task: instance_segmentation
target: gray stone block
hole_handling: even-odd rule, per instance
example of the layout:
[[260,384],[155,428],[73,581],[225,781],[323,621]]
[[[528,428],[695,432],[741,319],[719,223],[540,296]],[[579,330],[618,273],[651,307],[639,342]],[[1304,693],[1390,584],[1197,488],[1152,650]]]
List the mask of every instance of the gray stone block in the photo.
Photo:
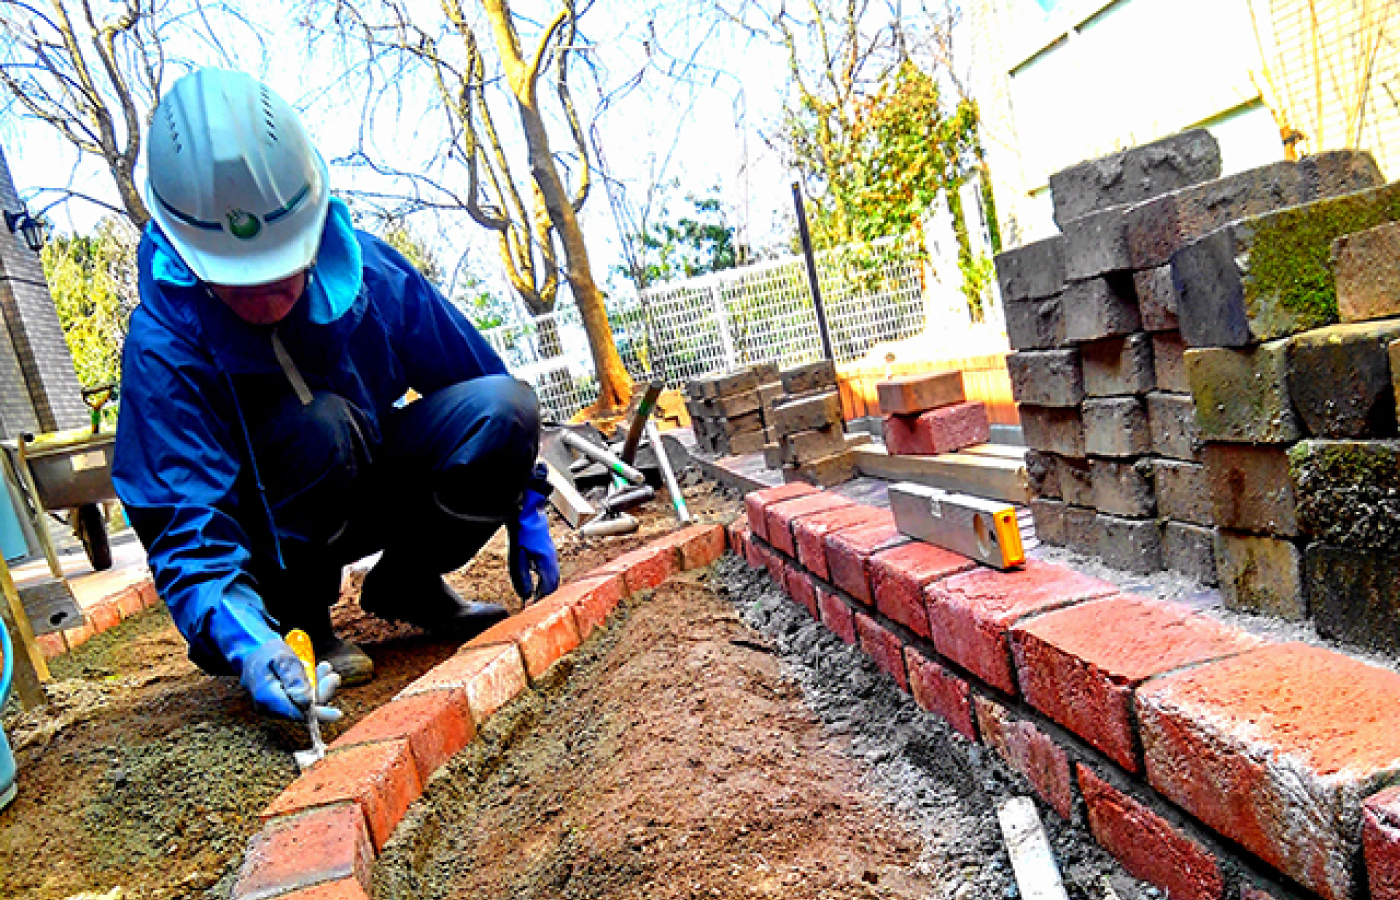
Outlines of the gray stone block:
[[1400,223],[1393,222],[1335,239],[1331,251],[1331,266],[1335,279],[1339,315],[1342,322],[1358,322],[1400,316]]
[[1275,341],[1250,348],[1240,349],[1217,348],[1187,349],[1185,361],[1202,440],[1268,443],[1291,443],[1303,436],[1287,387],[1287,341]]
[[1146,401],[1152,451],[1160,456],[1190,461],[1199,461],[1202,442],[1200,429],[1197,423],[1191,395],[1154,392],[1147,395]]
[[1044,499],[1062,499],[1059,468],[1059,457],[1052,454],[1036,450],[1026,450],[1025,455],[1025,467],[1032,496]]
[[1370,190],[1321,200],[1233,222],[1183,247],[1172,256],[1173,277],[1179,296],[1180,330],[1190,347],[1242,347],[1338,322],[1337,299],[1329,262],[1333,240],[1400,218],[1400,186],[1399,182]]
[[1124,214],[1128,207],[1118,206],[1089,213],[1063,224],[1065,266],[1067,280],[1078,280],[1131,268]]
[[1167,519],[1208,527],[1214,525],[1213,506],[1204,464],[1165,459],[1157,459],[1153,461],[1154,483],[1159,515]]
[[1082,406],[1085,455],[1117,457],[1137,457],[1151,452],[1151,435],[1146,411],[1139,397],[1087,399]]
[[1215,553],[1220,587],[1226,607],[1238,611],[1267,614],[1290,621],[1303,621],[1308,615],[1308,606],[1303,574],[1303,557],[1298,547],[1287,539],[1263,537],[1217,529],[1215,533]]
[[759,385],[759,380],[755,372],[751,369],[733,370],[712,377],[713,393],[706,396],[726,397],[741,394],[747,394],[758,389]]
[[1113,338],[1082,344],[1079,349],[1082,364],[1084,393],[1089,396],[1102,397],[1147,394],[1156,387],[1156,376],[1153,363],[1151,336],[1140,332],[1121,338]]
[[1070,457],[1059,457],[1059,470],[1062,499],[1071,504],[1082,507],[1090,508],[1094,507],[1094,494],[1092,468],[1089,460]]
[[1028,447],[1053,453],[1060,456],[1084,458],[1085,454],[1083,421],[1079,410],[1071,408],[1042,407],[1023,405],[1019,410],[1025,442]]
[[1154,519],[1132,519],[1099,514],[1096,523],[1096,528],[1099,558],[1110,567],[1139,574],[1148,574],[1162,570],[1163,564],[1161,525]]
[[1067,504],[1064,510],[1064,546],[1087,556],[1096,556],[1098,552],[1098,513],[1091,508],[1084,508]]
[[1318,153],[1299,162],[1278,162],[1172,192],[1131,208],[1126,215],[1132,269],[1145,269],[1166,264],[1172,254],[1194,240],[1234,220],[1262,214],[1319,199],[1380,186],[1385,180],[1371,155],[1361,151],[1347,150]]
[[1231,530],[1285,537],[1299,534],[1294,493],[1290,479],[1288,453],[1281,446],[1214,443],[1205,446],[1204,461],[1216,525]]
[[1375,652],[1394,656],[1400,649],[1400,553],[1312,544],[1305,552],[1305,583],[1312,619],[1321,635]]
[[1338,546],[1392,550],[1400,549],[1400,441],[1341,441],[1305,440],[1288,450],[1289,476],[1296,502],[1298,526],[1303,533],[1321,542]]
[[1076,407],[1084,400],[1085,390],[1079,350],[1071,349],[1015,352],[1005,358],[1015,399],[1018,403],[1049,407]]
[[1185,367],[1184,356],[1186,346],[1179,333],[1174,331],[1169,331],[1152,334],[1152,354],[1157,389],[1166,392],[1191,394],[1190,381]]
[[819,360],[814,362],[791,367],[780,372],[779,379],[784,389],[788,394],[797,395],[812,391],[825,390],[836,386],[836,375],[835,364],[830,360]]
[[1029,504],[1037,538],[1043,543],[1054,546],[1065,546],[1065,504],[1057,500],[1041,499],[1032,499]]
[[1129,334],[1140,330],[1141,322],[1131,276],[1124,272],[1069,283],[1061,296],[1067,342],[1076,343]]
[[1093,505],[1098,511],[1115,515],[1137,518],[1156,516],[1157,508],[1154,490],[1152,463],[1149,459],[1123,460],[1100,458],[1090,458],[1090,466],[1093,489]]
[[847,449],[844,432],[840,426],[832,424],[822,428],[793,432],[782,436],[779,441],[782,463],[796,466],[822,459],[839,453]]
[[1137,203],[1176,189],[1218,178],[1221,170],[1220,149],[1214,138],[1204,129],[1195,129],[1164,138],[1145,145],[1074,165],[1049,176],[1055,222],[1061,226],[1090,212],[1122,204]]
[[1162,526],[1162,547],[1164,568],[1187,576],[1205,585],[1214,586],[1219,582],[1214,553],[1214,534],[1212,529],[1175,521],[1163,521]]
[[818,429],[841,422],[841,409],[839,395],[834,391],[823,393],[786,401],[773,406],[773,427],[780,437],[800,431]]
[[1133,282],[1143,328],[1149,332],[1179,330],[1178,301],[1170,264],[1133,272]]
[[1389,344],[1400,338],[1400,320],[1330,326],[1298,335],[1291,339],[1288,354],[1288,385],[1294,408],[1308,433],[1323,438],[1351,438],[1393,436],[1396,431],[1396,403],[1389,358]]
[[1065,341],[1065,326],[1061,300],[1058,295],[1052,297],[1017,301],[1005,301],[1003,305],[1008,338],[1012,348],[1017,350],[1050,349],[1063,345]]
[[1052,297],[1063,289],[1065,282],[1063,235],[1051,237],[997,254],[994,259],[999,285],[1004,302],[1008,304],[1031,299]]

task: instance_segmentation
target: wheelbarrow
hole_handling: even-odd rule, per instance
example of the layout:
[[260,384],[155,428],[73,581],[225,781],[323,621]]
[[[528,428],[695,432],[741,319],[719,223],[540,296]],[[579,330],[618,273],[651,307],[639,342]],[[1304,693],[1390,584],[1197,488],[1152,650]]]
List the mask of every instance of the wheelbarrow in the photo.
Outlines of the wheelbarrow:
[[100,504],[117,498],[111,477],[115,433],[100,431],[100,409],[115,396],[115,388],[111,385],[83,390],[84,399],[92,410],[92,427],[40,434],[24,433],[14,440],[0,441],[15,474],[35,533],[55,578],[64,578],[56,552],[44,522],[44,515],[69,509],[68,523],[81,543],[94,570],[101,571],[112,567],[112,555]]

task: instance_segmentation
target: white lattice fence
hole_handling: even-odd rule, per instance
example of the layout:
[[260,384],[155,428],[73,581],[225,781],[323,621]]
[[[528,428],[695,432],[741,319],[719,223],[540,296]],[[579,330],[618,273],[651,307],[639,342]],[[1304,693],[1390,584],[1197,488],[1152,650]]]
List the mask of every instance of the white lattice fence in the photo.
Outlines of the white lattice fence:
[[[609,305],[609,316],[620,353],[635,378],[663,377],[669,386],[678,386],[691,378],[750,363],[771,362],[784,367],[820,358],[821,344],[804,259],[793,257],[651,288],[626,302]],[[838,363],[860,358],[876,343],[909,337],[926,327],[929,307],[922,256],[913,240],[888,239],[869,246],[817,254],[818,278],[834,352]],[[516,374],[534,384],[548,415],[564,419],[597,399],[591,355],[576,307],[561,302],[553,313],[522,324],[497,327],[484,333]],[[550,357],[542,351],[552,328],[562,355]]]

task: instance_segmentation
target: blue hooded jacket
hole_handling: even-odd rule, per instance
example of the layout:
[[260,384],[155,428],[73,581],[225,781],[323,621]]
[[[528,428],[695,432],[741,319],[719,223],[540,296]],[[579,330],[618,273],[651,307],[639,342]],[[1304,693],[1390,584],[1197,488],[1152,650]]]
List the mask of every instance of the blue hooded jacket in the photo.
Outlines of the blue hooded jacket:
[[[263,642],[279,637],[248,572],[255,546],[281,555],[240,400],[274,379],[285,389],[286,377],[273,352],[270,327],[250,325],[237,317],[189,273],[154,222],[147,229],[138,252],[140,305],[133,312],[125,347],[113,479],[128,516],[145,547],[156,586],[189,646],[190,659],[207,671],[241,673],[244,659]],[[312,283],[323,265],[341,270],[320,274],[342,290],[306,294],[276,330],[310,389],[337,393],[363,410],[377,433],[383,417],[410,387],[423,394],[469,379],[507,372],[498,355],[459,311],[399,253],[375,237],[351,229],[342,209],[333,205]],[[359,278],[346,278],[346,265],[359,261]]]

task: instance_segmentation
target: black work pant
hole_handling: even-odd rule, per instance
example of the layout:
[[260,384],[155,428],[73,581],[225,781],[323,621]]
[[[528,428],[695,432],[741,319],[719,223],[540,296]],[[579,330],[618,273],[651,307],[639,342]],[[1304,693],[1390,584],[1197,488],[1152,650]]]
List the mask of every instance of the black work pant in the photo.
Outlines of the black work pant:
[[360,409],[339,395],[318,391],[305,406],[291,393],[269,404],[249,426],[258,474],[270,508],[276,539],[253,557],[252,570],[270,613],[288,628],[336,602],[342,566],[382,549],[397,567],[411,567],[435,574],[449,572],[466,563],[518,509],[537,455],[540,425],[537,399],[529,385],[508,376],[488,376],[448,386],[384,415],[380,435]]

